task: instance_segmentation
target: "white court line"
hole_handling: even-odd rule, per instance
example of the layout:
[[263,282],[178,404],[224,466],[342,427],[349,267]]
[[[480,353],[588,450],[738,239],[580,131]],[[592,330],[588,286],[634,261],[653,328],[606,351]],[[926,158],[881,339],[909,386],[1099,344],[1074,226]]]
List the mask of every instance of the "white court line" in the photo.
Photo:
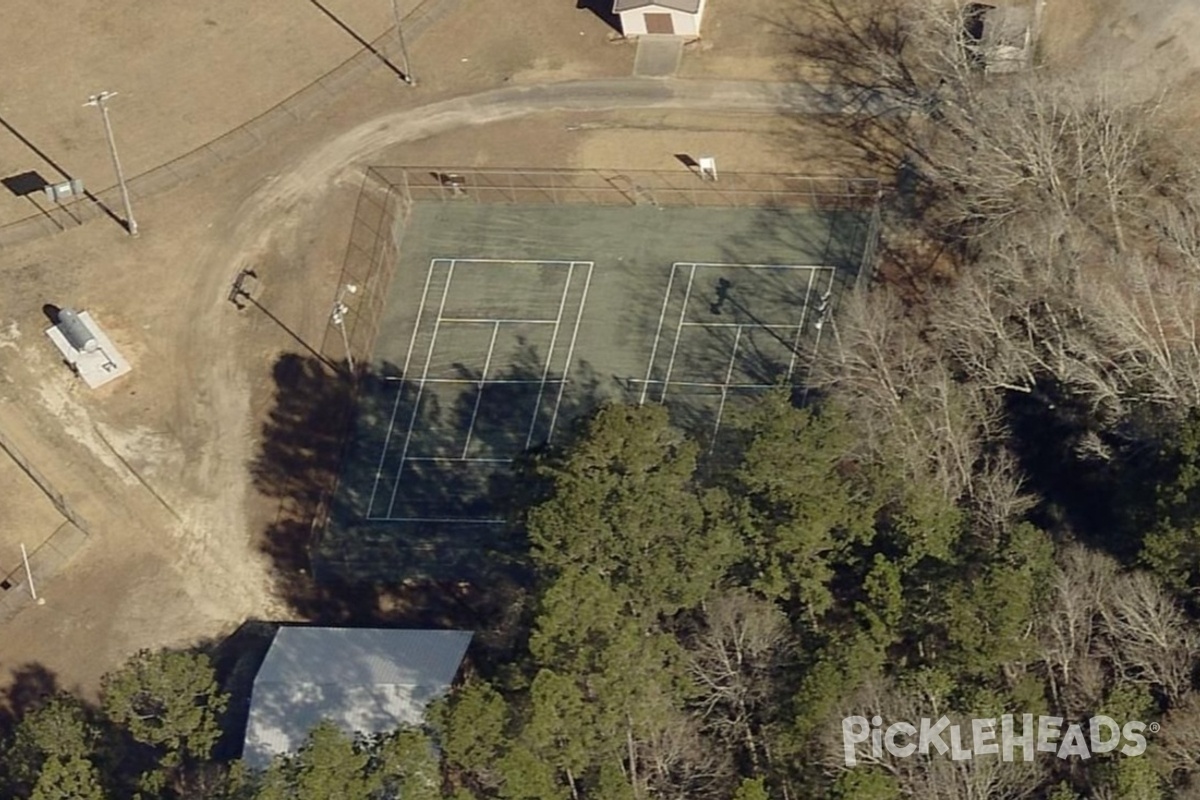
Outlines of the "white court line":
[[[530,385],[539,384],[540,381],[532,379],[494,379],[485,381],[481,381],[477,379],[463,378],[427,378],[425,382],[428,384],[451,384],[474,385],[482,384],[491,385]],[[557,379],[550,379],[545,382],[551,384],[556,384],[565,382]]]
[[422,373],[409,422],[399,463],[394,479],[394,483],[388,507],[388,516],[392,513],[400,484],[400,480],[408,450],[410,446],[414,427],[419,411],[420,403],[436,343],[442,317],[452,280],[455,263],[452,259],[447,272],[446,280],[433,331],[431,343],[428,349]]
[[434,269],[440,259],[431,259],[428,269],[416,319],[397,388],[397,393],[376,472],[367,511],[367,517],[370,518],[370,514],[376,495],[394,426],[396,417],[404,389],[403,382],[408,376],[408,370],[416,339],[420,331],[420,326]]
[[568,350],[563,372],[563,382],[560,384],[547,434],[547,444],[552,440],[566,385],[566,380],[572,361],[580,325],[585,308],[593,272],[594,262],[580,262],[587,263],[587,275],[578,308],[577,316]]
[[[475,263],[484,264],[527,265],[565,266],[580,262],[549,260],[550,261],[527,259],[488,259],[466,258],[464,259],[452,259],[455,263],[464,264],[471,264]],[[443,258],[438,260],[448,260]]]
[[723,415],[723,410],[726,403],[728,390],[735,366],[742,330],[740,325],[737,329],[726,376],[721,391],[721,398],[719,404],[710,447],[710,453],[713,451]]
[[536,397],[535,406],[527,434],[525,449],[529,448],[532,441],[546,383],[550,369],[564,311],[571,283],[575,264],[572,263],[567,276],[555,322],[551,340],[549,344],[538,393]]
[[514,459],[488,458],[472,458],[464,457],[460,458],[456,457],[443,456],[441,457],[410,457],[406,459],[406,463],[464,463],[469,464],[473,463],[494,464],[511,464]]
[[500,326],[498,321],[494,326],[485,361],[478,384],[478,390],[462,453],[462,459],[466,458],[470,442],[472,436],[483,395],[483,389],[490,366]]
[[665,294],[663,304],[657,326],[647,369],[646,378],[639,399],[639,405],[644,405],[648,387],[650,381],[667,309],[669,304],[677,265],[673,264]]
[[[681,323],[681,327],[725,328],[727,327],[736,328],[743,327],[747,323],[726,323],[692,322],[686,321]],[[755,327],[766,329],[780,328],[786,330],[802,328],[803,324],[779,323],[771,323],[769,324],[755,324]]]
[[664,403],[670,378],[672,372],[683,327],[683,323],[687,312],[687,306],[695,276],[697,265],[693,264],[691,268],[682,306],[679,323],[674,340],[666,373],[663,382],[663,390],[659,400],[660,404]]
[[550,319],[506,319],[484,318],[443,318],[442,323],[473,324],[491,324],[495,323],[508,324],[554,324],[556,320]]
[[792,351],[787,373],[787,380],[790,381],[793,374],[801,337],[810,306],[809,302],[816,273],[811,273],[805,295],[804,302],[801,312],[800,324],[797,328],[796,334],[793,343]]

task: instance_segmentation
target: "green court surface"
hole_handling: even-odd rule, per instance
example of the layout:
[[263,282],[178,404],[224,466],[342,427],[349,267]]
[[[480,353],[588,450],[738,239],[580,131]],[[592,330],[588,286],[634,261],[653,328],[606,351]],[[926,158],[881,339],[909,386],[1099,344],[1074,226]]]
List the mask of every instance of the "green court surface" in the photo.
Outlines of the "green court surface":
[[857,280],[869,228],[867,211],[819,211],[795,209],[632,206],[508,205],[449,201],[415,203],[403,231],[398,264],[380,324],[369,374],[362,380],[356,427],[314,561],[318,577],[348,580],[469,579],[503,566],[520,549],[521,535],[504,522],[513,458],[554,441],[576,419],[605,400],[667,404],[676,419],[707,447],[717,447],[722,422],[735,406],[779,383],[800,386],[838,296]]

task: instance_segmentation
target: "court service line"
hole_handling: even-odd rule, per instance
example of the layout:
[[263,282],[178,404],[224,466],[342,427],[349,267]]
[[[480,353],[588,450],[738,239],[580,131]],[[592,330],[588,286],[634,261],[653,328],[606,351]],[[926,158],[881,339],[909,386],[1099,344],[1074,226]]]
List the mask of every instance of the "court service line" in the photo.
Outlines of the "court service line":
[[587,262],[587,274],[583,291],[579,304],[577,316],[568,350],[563,372],[563,380],[559,386],[554,408],[547,433],[547,444],[551,441],[553,436],[567,382],[567,378],[571,365],[581,321],[586,305],[587,298],[593,273],[594,262]]
[[646,376],[639,398],[639,405],[644,405],[647,393],[665,318],[671,295],[677,264],[673,264],[671,270],[657,326],[647,369]]
[[535,405],[527,435],[525,450],[530,447],[534,433],[545,387],[551,365],[564,311],[572,280],[575,265],[573,261],[568,272],[554,326],[539,386],[539,390],[535,400]]
[[693,264],[690,272],[676,333],[673,344],[669,361],[663,383],[663,390],[660,396],[659,403],[664,403],[674,364],[683,327],[683,323],[687,312],[687,307],[695,276],[697,265]]
[[735,366],[743,327],[738,326],[724,383],[721,389],[720,400],[713,431],[712,440],[710,444],[710,453],[713,451],[723,415],[723,410],[727,400],[728,391]]
[[[533,379],[495,379],[484,381],[468,378],[427,378],[425,382],[429,384],[445,384],[476,385],[480,384],[493,385],[531,385],[538,384],[540,381]],[[545,383],[554,384],[563,382],[556,379],[550,379]]]
[[417,336],[418,336],[430,286],[435,267],[442,259],[431,259],[428,269],[416,319],[399,381],[397,387],[397,393],[389,421],[385,441],[381,453],[368,505],[367,516],[369,518],[377,492],[400,404],[404,390],[403,382],[408,376],[408,371]]
[[801,311],[800,324],[797,328],[788,367],[787,378],[790,381],[794,372],[794,369],[800,344],[800,339],[807,319],[814,280],[816,274],[814,271],[810,276],[804,299],[804,303]]
[[483,264],[537,265],[558,266],[564,266],[582,262],[575,262],[563,260],[551,260],[547,261],[528,259],[499,259],[477,258],[464,258],[462,259],[451,259],[457,263],[468,264],[476,263]]
[[498,321],[494,326],[485,361],[478,384],[478,389],[475,402],[462,452],[462,459],[466,458],[483,395],[483,389],[490,366],[500,326]]
[[447,275],[431,339],[417,391],[401,454],[400,461],[395,474],[394,483],[388,507],[388,515],[391,515],[400,484],[400,480],[419,410],[424,388],[440,328],[441,321],[452,280],[455,264],[451,260]]
[[409,457],[406,463],[457,463],[472,464],[476,463],[487,464],[511,464],[514,459],[470,457],[432,456],[434,457]]
[[486,318],[443,318],[442,323],[475,324],[491,324],[495,323],[508,324],[554,324],[556,320],[550,319],[508,319]]

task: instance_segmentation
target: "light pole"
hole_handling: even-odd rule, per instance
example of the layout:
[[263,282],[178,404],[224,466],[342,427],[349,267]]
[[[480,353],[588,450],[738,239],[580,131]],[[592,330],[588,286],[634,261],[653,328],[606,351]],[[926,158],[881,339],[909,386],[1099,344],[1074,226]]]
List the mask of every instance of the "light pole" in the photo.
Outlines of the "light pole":
[[399,0],[391,0],[392,9],[403,65],[402,69],[404,82],[411,86],[415,86],[416,82],[412,75],[404,37],[402,27],[402,14],[400,9]]
[[114,97],[118,93],[104,91],[90,97],[85,106],[97,106],[100,110],[105,130],[107,143],[120,189],[126,220],[127,233],[134,237],[138,237],[138,227],[133,215],[129,196],[121,164],[118,156],[106,102],[109,98]]
[[342,336],[350,375],[353,377],[355,370],[353,358],[345,326],[345,316],[349,309],[344,302],[346,294],[355,294],[358,287],[354,284],[344,284],[339,290],[331,315],[331,321],[339,330]]

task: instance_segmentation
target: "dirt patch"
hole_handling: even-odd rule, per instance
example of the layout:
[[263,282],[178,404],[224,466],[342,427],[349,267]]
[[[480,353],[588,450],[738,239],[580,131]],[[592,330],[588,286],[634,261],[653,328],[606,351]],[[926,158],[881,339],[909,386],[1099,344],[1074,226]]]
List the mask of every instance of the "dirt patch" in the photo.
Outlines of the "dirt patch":
[[[22,568],[20,548],[22,544],[31,552],[41,545],[63,522],[64,518],[50,500],[24,471],[4,452],[0,450],[0,497],[3,501],[0,505],[0,581]],[[17,581],[24,581],[24,575],[17,574]]]
[[711,0],[706,9],[701,31],[701,38],[686,47],[679,74],[684,77],[720,77],[730,79],[751,79],[778,80],[783,78],[787,58],[791,51],[790,27],[804,17],[796,11],[795,4],[776,0]]
[[1047,63],[1079,67],[1101,76],[1115,88],[1151,95],[1173,84],[1187,80],[1200,69],[1200,6],[1191,0],[1051,0],[1045,4],[1039,51]]

